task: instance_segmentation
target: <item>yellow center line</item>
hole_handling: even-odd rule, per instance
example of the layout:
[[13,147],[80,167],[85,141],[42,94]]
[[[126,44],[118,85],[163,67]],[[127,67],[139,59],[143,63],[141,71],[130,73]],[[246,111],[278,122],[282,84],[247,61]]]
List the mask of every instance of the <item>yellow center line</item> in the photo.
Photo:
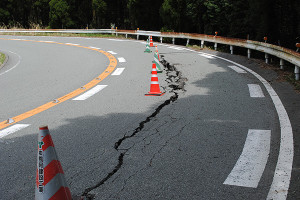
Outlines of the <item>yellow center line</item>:
[[[108,58],[110,62],[108,67],[106,68],[104,72],[94,79],[82,87],[75,90],[63,96],[45,104],[36,108],[19,115],[11,118],[15,121],[11,123],[7,123],[7,121],[0,122],[0,130],[30,117],[37,114],[42,112],[48,109],[64,102],[88,90],[96,85],[104,79],[113,72],[117,65],[117,59],[111,54],[105,51],[83,46],[77,45],[68,44],[55,42],[51,42],[51,43],[65,45],[73,46],[92,50],[97,51],[103,54]],[[17,40],[20,41],[39,42],[46,43],[50,43],[50,42],[41,41],[27,40]],[[2,40],[16,40],[14,39],[10,39],[0,38]]]

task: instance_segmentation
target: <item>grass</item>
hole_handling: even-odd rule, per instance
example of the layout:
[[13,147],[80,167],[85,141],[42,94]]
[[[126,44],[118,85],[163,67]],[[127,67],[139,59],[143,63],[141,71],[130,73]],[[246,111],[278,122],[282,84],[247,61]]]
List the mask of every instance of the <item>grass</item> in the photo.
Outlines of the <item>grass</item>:
[[0,66],[3,64],[6,58],[5,54],[1,53],[0,54]]
[[21,33],[1,33],[1,35],[10,35],[27,36],[53,36],[70,37],[88,37],[105,38],[125,38],[125,36],[120,34],[117,36],[114,34],[104,34],[86,33],[34,33],[36,32],[29,33],[25,33],[19,32]]

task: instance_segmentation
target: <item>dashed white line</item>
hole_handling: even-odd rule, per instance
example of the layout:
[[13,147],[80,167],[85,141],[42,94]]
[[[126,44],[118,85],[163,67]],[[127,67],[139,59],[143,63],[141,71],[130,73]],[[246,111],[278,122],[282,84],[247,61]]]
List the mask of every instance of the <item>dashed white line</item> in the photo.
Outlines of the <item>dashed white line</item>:
[[125,58],[121,57],[118,57],[118,61],[121,62],[119,63],[126,62]]
[[107,40],[114,41],[125,41],[127,40],[114,39],[109,39]]
[[102,48],[100,48],[91,46],[89,46],[89,48],[98,49],[98,50]]
[[169,48],[177,50],[184,50],[184,49],[180,47],[171,46],[167,47]]
[[234,65],[229,65],[231,66],[227,66],[238,73],[248,73],[246,71]]
[[249,129],[248,134],[242,153],[233,169],[223,184],[230,185],[257,188],[258,184],[260,180],[266,165],[269,155],[270,150],[270,146],[271,130],[255,130]]
[[286,200],[290,183],[292,168],[294,153],[294,146],[293,133],[291,123],[285,108],[276,92],[268,82],[261,76],[252,70],[244,66],[232,61],[215,55],[210,55],[212,56],[226,61],[238,66],[252,74],[258,79],[262,82],[269,94],[273,102],[279,118],[281,132],[280,147],[277,164],[274,175],[272,184],[267,197],[267,200]]
[[106,87],[108,86],[106,85],[98,85],[96,86],[83,94],[73,99],[74,100],[85,100],[89,98],[99,92]]
[[121,75],[125,68],[118,68],[110,75]]
[[12,126],[0,131],[0,138],[2,138],[16,132],[29,126],[31,125],[29,124],[16,124]]
[[79,46],[79,44],[70,43],[66,43],[64,44],[71,45]]
[[256,84],[248,84],[249,91],[250,95],[250,97],[256,98],[260,98],[265,97],[261,88],[260,85]]
[[109,52],[111,54],[116,55],[118,53],[111,51],[106,51]]
[[205,57],[205,58],[214,59],[214,57],[210,55],[202,53],[198,54],[199,55]]

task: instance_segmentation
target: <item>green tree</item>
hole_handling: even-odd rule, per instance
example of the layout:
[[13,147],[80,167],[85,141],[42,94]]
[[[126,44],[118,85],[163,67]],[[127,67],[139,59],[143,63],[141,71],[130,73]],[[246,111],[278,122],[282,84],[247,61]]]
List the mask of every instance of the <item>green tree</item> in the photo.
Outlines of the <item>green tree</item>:
[[49,20],[50,20],[49,24],[51,28],[69,28],[74,26],[74,22],[71,20],[69,12],[69,7],[68,3],[64,0],[51,0],[49,3],[50,9]]
[[92,23],[94,27],[98,28],[100,27],[104,27],[106,22],[105,19],[107,18],[105,18],[107,11],[107,3],[103,0],[92,0],[92,7],[93,23]]

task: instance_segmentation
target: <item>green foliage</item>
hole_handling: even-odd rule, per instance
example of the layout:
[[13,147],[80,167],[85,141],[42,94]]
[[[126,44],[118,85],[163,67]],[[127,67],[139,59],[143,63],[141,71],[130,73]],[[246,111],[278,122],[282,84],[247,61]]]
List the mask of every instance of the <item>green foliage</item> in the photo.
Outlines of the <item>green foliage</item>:
[[176,32],[183,32],[212,34],[216,31],[222,36],[236,37],[246,39],[248,34],[252,40],[257,40],[261,41],[264,36],[268,36],[268,42],[276,44],[280,44],[294,49],[295,42],[300,42],[300,0],[150,0],[52,0],[0,0],[0,26],[9,28],[14,27],[31,28],[40,27],[63,28],[109,28],[113,24],[120,29],[135,29],[140,28],[140,30],[173,30]]
[[0,52],[0,66],[3,64],[6,58],[5,54],[4,54]]
[[70,17],[69,10],[70,8],[68,4],[65,0],[51,0],[49,3],[50,9],[50,13],[49,15],[50,21],[49,23],[51,28],[69,28],[73,26],[74,24]]

